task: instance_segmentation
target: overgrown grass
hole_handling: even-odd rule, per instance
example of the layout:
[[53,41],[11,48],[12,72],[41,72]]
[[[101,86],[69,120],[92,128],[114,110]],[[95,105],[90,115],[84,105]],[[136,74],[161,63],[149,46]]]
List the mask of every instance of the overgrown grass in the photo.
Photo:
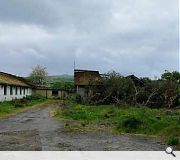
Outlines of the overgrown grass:
[[40,104],[47,101],[43,98],[38,96],[32,96],[30,97],[29,97],[21,99],[16,99],[12,101],[10,101],[0,102],[0,118],[2,118],[8,115],[15,113],[17,113],[27,108],[29,108],[36,105]]
[[128,107],[123,106],[119,107],[112,105],[90,106],[82,105],[78,104],[74,104],[68,107],[64,107],[57,116],[65,119],[76,120],[81,122],[82,123],[99,125],[101,126],[103,125],[116,131],[120,133],[146,134],[147,135],[160,135],[169,136],[171,135],[180,137],[180,111],[174,111],[171,113],[165,113],[163,109],[138,108]]
[[178,137],[172,135],[168,137],[166,141],[167,145],[172,145],[170,146],[179,145],[180,143],[180,141]]

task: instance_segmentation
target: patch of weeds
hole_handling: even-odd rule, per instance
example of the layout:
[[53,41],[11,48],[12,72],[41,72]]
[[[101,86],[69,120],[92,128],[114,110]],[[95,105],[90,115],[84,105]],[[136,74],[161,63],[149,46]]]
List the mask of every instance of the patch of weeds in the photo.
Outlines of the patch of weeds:
[[30,96],[26,97],[25,99],[25,97],[22,99],[15,99],[11,101],[7,101],[3,102],[0,103],[0,117],[2,117],[11,113],[15,113],[20,111],[27,107],[29,107],[33,106],[37,104],[39,104],[45,101],[43,98],[34,96]]
[[121,127],[125,132],[130,133],[134,132],[140,128],[142,124],[142,121],[137,119],[138,118],[132,117],[128,117],[122,121],[121,120],[117,127],[117,129],[120,129],[121,131]]
[[21,108],[27,106],[28,102],[28,100],[24,98],[22,99],[16,99],[11,102],[15,108]]
[[169,127],[165,129],[164,130],[162,133],[163,136],[168,136],[173,135],[179,137],[180,137],[180,127],[178,126],[171,126],[173,127]]
[[166,144],[172,146],[179,145],[180,143],[179,138],[173,135],[172,135],[168,137],[166,141]]
[[102,119],[108,119],[113,117],[117,115],[116,114],[113,110],[111,111],[109,111],[102,116]]

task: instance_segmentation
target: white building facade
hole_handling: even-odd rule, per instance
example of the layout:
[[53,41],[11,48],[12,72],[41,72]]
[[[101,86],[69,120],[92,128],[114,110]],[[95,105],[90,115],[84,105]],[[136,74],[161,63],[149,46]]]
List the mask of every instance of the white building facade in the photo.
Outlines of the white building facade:
[[32,90],[31,86],[26,83],[22,78],[11,75],[6,73],[0,72],[0,102],[6,101],[10,101],[14,99],[21,99],[25,97],[33,95],[32,94]]

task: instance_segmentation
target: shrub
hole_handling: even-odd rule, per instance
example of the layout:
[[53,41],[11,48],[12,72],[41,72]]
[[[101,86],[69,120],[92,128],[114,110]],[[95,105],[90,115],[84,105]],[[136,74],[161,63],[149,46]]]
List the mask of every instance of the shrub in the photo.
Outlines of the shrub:
[[167,145],[169,145],[174,146],[179,144],[180,143],[179,138],[173,135],[172,135],[168,137],[166,141]]
[[142,125],[142,121],[139,120],[133,117],[127,117],[127,118],[123,120],[123,121],[119,123],[117,128],[120,129],[122,126],[122,130],[123,128],[126,132],[130,133],[138,129]]
[[67,101],[72,104],[76,102],[76,95],[72,94],[71,94],[66,97],[66,101]]
[[34,95],[26,97],[26,99],[31,100],[41,100],[39,99],[45,100],[46,98],[42,96],[38,95]]
[[83,100],[81,95],[77,94],[76,97],[76,102],[78,103],[82,103]]
[[32,95],[34,96],[29,96],[25,97],[22,99],[15,99],[11,101],[11,103],[15,108],[19,108],[27,106],[34,102],[39,101],[37,102],[45,100],[45,98],[41,96],[37,95]]
[[28,104],[28,100],[24,98],[22,99],[16,99],[11,102],[15,107],[15,108],[19,108],[24,107]]

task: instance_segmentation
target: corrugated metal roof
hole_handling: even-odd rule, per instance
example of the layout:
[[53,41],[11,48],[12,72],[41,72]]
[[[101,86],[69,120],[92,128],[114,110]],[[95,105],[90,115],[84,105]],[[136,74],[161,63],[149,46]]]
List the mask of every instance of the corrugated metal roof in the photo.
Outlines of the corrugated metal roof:
[[2,72],[0,72],[0,84],[12,85],[16,86],[31,87],[26,81],[25,79],[21,77],[17,77],[17,76]]

